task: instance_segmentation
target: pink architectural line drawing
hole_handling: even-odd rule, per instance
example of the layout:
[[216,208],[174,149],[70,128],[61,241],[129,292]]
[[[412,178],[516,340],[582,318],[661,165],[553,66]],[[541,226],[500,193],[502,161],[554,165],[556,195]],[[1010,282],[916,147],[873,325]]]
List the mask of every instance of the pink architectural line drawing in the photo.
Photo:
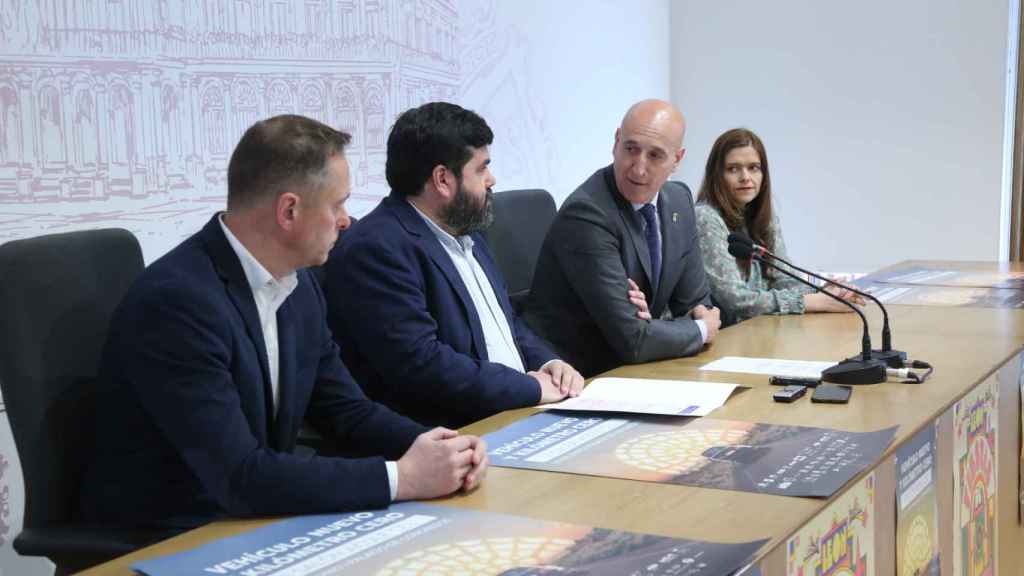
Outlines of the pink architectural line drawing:
[[383,174],[386,134],[397,112],[429,100],[455,99],[460,81],[456,47],[459,20],[455,3],[449,0],[55,0],[0,0],[0,241],[31,230],[42,232],[89,222],[99,226],[131,220],[158,221],[168,213],[152,210],[154,205],[180,204],[185,214],[200,205],[208,211],[224,202],[226,165],[234,142],[253,121],[284,112],[312,116],[353,134],[351,154],[356,199],[375,202],[387,192]]

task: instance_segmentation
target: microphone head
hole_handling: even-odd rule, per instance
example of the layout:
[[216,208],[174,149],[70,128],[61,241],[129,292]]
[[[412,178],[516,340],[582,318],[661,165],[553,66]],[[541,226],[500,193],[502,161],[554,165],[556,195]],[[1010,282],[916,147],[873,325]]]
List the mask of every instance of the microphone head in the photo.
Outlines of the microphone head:
[[751,247],[755,244],[750,237],[745,232],[741,231],[731,232],[728,236],[728,240],[729,244],[737,243],[746,246]]
[[744,261],[749,260],[753,257],[753,249],[752,245],[748,245],[738,242],[730,241],[728,248],[728,253],[736,258]]

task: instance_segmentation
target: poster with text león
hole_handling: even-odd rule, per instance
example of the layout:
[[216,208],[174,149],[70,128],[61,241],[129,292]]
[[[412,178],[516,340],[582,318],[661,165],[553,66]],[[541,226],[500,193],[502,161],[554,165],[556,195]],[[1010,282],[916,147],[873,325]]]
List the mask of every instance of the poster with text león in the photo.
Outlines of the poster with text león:
[[786,552],[787,576],[873,576],[875,572],[874,532],[875,528],[874,502],[875,498],[874,471],[857,482],[847,491],[805,525],[787,541]]
[[954,531],[953,561],[954,574],[958,576],[996,576],[997,541],[996,502],[998,438],[997,425],[998,386],[992,381],[981,384],[953,406],[954,443],[954,498],[953,509]]

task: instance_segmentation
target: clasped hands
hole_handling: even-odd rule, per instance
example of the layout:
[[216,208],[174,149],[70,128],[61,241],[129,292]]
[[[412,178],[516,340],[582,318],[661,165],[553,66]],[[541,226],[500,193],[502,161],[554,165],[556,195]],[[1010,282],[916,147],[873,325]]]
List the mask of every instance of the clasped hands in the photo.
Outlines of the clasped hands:
[[[397,462],[399,478],[397,500],[427,499],[443,496],[459,490],[470,491],[476,488],[486,475],[488,464],[485,442],[479,437],[471,435],[460,435],[457,431],[439,427],[419,435],[411,446]],[[543,365],[539,370],[527,373],[538,381],[541,389],[541,403],[555,402],[568,396],[577,397],[582,390],[584,381],[579,372],[562,360],[554,359]]]
[[398,473],[398,491],[396,500],[414,500],[435,498],[447,495],[461,489],[468,492],[476,488],[485,477],[489,464],[485,443],[481,438],[471,435],[461,435],[456,431],[441,427],[437,427],[418,436],[403,456],[397,461]]
[[569,364],[559,359],[555,359],[545,363],[538,371],[531,371],[526,373],[538,381],[541,391],[540,403],[542,404],[560,401],[568,397],[577,397],[583,389],[584,381],[582,375]]

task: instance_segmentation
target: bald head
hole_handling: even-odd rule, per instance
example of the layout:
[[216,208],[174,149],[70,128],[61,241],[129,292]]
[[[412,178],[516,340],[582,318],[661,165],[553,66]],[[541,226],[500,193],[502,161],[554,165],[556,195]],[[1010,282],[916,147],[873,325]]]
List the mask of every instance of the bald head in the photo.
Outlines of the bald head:
[[651,201],[677,167],[685,152],[682,146],[685,129],[685,118],[671,103],[662,100],[650,99],[641,101],[629,107],[615,136],[613,169],[618,192],[631,203],[646,203]]
[[681,148],[685,131],[685,120],[681,112],[673,105],[667,101],[656,99],[647,99],[636,103],[630,107],[623,118],[620,130],[626,131],[627,127],[633,130],[641,130],[658,134],[675,148]]

